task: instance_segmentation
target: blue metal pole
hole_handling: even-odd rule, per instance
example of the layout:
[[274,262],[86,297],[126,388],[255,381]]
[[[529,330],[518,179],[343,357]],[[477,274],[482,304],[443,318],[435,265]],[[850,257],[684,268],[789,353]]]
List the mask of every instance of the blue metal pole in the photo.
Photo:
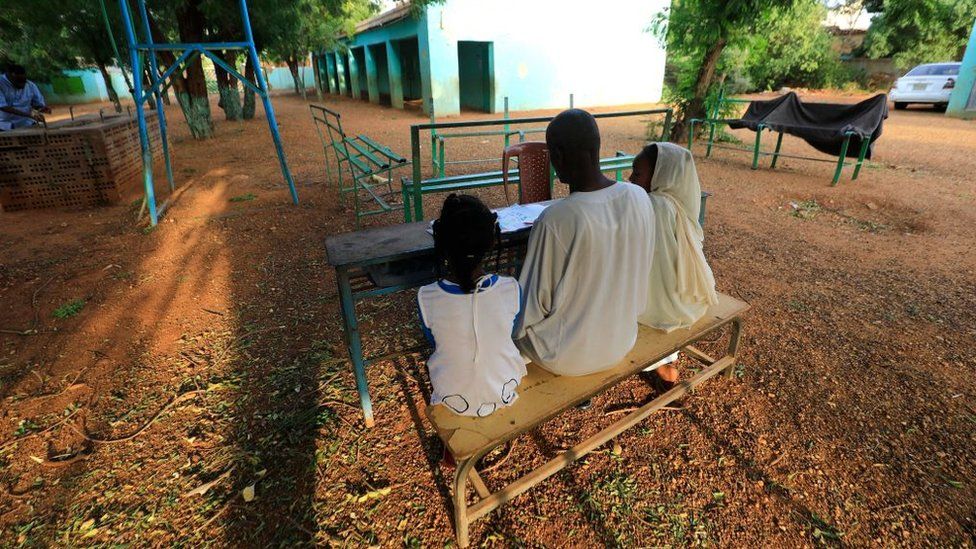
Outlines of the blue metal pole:
[[[156,101],[156,108],[167,177],[170,191],[175,191],[175,184],[172,169],[168,143],[167,128],[159,74],[155,51],[149,49],[147,53],[150,66],[150,81]],[[148,44],[153,46],[153,42],[145,4],[145,0],[138,0],[138,4],[144,33]]]
[[337,282],[339,289],[340,307],[345,329],[347,348],[349,353],[365,423],[367,428],[373,428],[374,422],[372,404],[365,371],[365,362],[363,358],[361,341],[355,307],[355,300],[353,296],[348,274],[344,268],[338,268],[337,273]]
[[145,195],[152,227],[158,224],[158,218],[153,185],[152,160],[142,102],[142,83],[141,60],[139,56],[139,52],[135,47],[136,40],[133,29],[131,15],[126,0],[119,0],[130,53],[130,60],[133,72],[133,94],[136,101],[136,113],[139,132],[143,164]]
[[290,172],[282,145],[274,110],[269,97],[266,81],[262,72],[259,57],[255,45],[246,0],[239,1],[246,42],[250,59],[255,68],[255,77],[259,87],[262,91],[261,96],[266,116],[273,139],[282,173],[289,187],[292,199],[295,205],[300,204],[296,188]]

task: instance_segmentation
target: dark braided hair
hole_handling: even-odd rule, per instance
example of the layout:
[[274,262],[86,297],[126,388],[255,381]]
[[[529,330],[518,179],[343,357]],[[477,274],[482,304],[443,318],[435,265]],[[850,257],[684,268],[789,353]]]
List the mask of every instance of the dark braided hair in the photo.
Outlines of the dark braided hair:
[[475,279],[473,274],[494,246],[500,235],[496,214],[490,211],[476,196],[452,194],[445,199],[439,219],[434,222],[433,228],[436,253],[440,259],[440,267],[453,275],[464,292],[471,292],[475,290]]

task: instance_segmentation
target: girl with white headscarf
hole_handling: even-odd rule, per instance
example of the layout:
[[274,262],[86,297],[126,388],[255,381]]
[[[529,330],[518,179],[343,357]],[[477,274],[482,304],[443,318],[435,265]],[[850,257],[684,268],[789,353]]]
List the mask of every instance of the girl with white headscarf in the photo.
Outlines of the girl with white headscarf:
[[[687,149],[671,143],[663,142],[648,145],[635,157],[630,182],[640,186],[649,192],[656,224],[654,252],[649,271],[648,305],[639,319],[640,323],[666,332],[689,327],[704,315],[709,306],[717,303],[714,277],[702,250],[703,232],[699,221],[701,189],[692,154]],[[657,370],[665,382],[677,381],[677,371],[668,365]]]

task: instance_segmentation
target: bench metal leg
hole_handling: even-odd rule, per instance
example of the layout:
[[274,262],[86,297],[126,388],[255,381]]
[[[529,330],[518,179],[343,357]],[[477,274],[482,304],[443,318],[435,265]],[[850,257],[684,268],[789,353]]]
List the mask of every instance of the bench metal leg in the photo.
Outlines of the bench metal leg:
[[781,149],[784,134],[783,132],[779,132],[775,149],[771,163],[770,167],[774,169],[776,166],[777,162]]
[[438,152],[439,160],[439,177],[445,177],[445,152],[446,140],[442,138],[439,141],[439,154]]
[[432,173],[431,177],[437,177],[438,171],[437,148],[437,139],[436,130],[431,131],[431,151]]
[[726,355],[732,357],[732,361],[726,369],[724,373],[727,378],[732,378],[734,374],[735,360],[741,338],[743,327],[743,323],[741,318],[736,318],[731,321],[731,336]]
[[355,224],[356,230],[360,229],[361,224],[360,205],[360,189],[361,181],[360,176],[353,175],[353,188],[354,202]]
[[458,462],[455,472],[453,497],[454,507],[456,537],[459,547],[464,548],[469,546],[469,526],[471,518],[468,513],[466,494],[467,479],[474,470],[474,465],[481,456],[474,456],[474,457]]
[[714,137],[716,129],[716,123],[712,122],[714,123],[709,124],[709,135],[707,147],[706,152],[706,158],[709,158],[712,152],[714,141]]
[[871,142],[869,137],[869,139],[862,139],[862,144],[854,171],[852,175],[852,181],[857,179]]
[[851,137],[851,133],[847,135],[842,143],[835,172],[832,181],[832,187],[837,185],[844,166]]
[[365,362],[363,358],[361,341],[356,314],[355,304],[347,271],[342,268],[337,268],[337,279],[340,301],[340,308],[345,330],[347,347],[352,365],[362,410],[366,427],[371,428],[374,423],[371,399],[369,393],[365,371]]
[[753,156],[752,169],[754,170],[758,169],[759,165],[759,161],[761,142],[761,137],[764,126],[761,124],[757,127],[755,140],[754,145]]
[[692,151],[693,148],[694,136],[695,120],[690,120],[688,123],[688,151]]

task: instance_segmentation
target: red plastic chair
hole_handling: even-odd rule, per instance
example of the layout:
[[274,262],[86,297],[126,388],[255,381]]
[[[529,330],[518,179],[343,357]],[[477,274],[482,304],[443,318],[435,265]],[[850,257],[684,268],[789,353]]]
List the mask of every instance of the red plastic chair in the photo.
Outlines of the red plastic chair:
[[510,161],[511,157],[518,157],[519,185],[518,203],[523,204],[546,201],[551,199],[550,167],[549,152],[545,142],[523,142],[507,147],[504,151],[502,159],[502,174],[507,203],[512,204],[509,197],[508,182]]

